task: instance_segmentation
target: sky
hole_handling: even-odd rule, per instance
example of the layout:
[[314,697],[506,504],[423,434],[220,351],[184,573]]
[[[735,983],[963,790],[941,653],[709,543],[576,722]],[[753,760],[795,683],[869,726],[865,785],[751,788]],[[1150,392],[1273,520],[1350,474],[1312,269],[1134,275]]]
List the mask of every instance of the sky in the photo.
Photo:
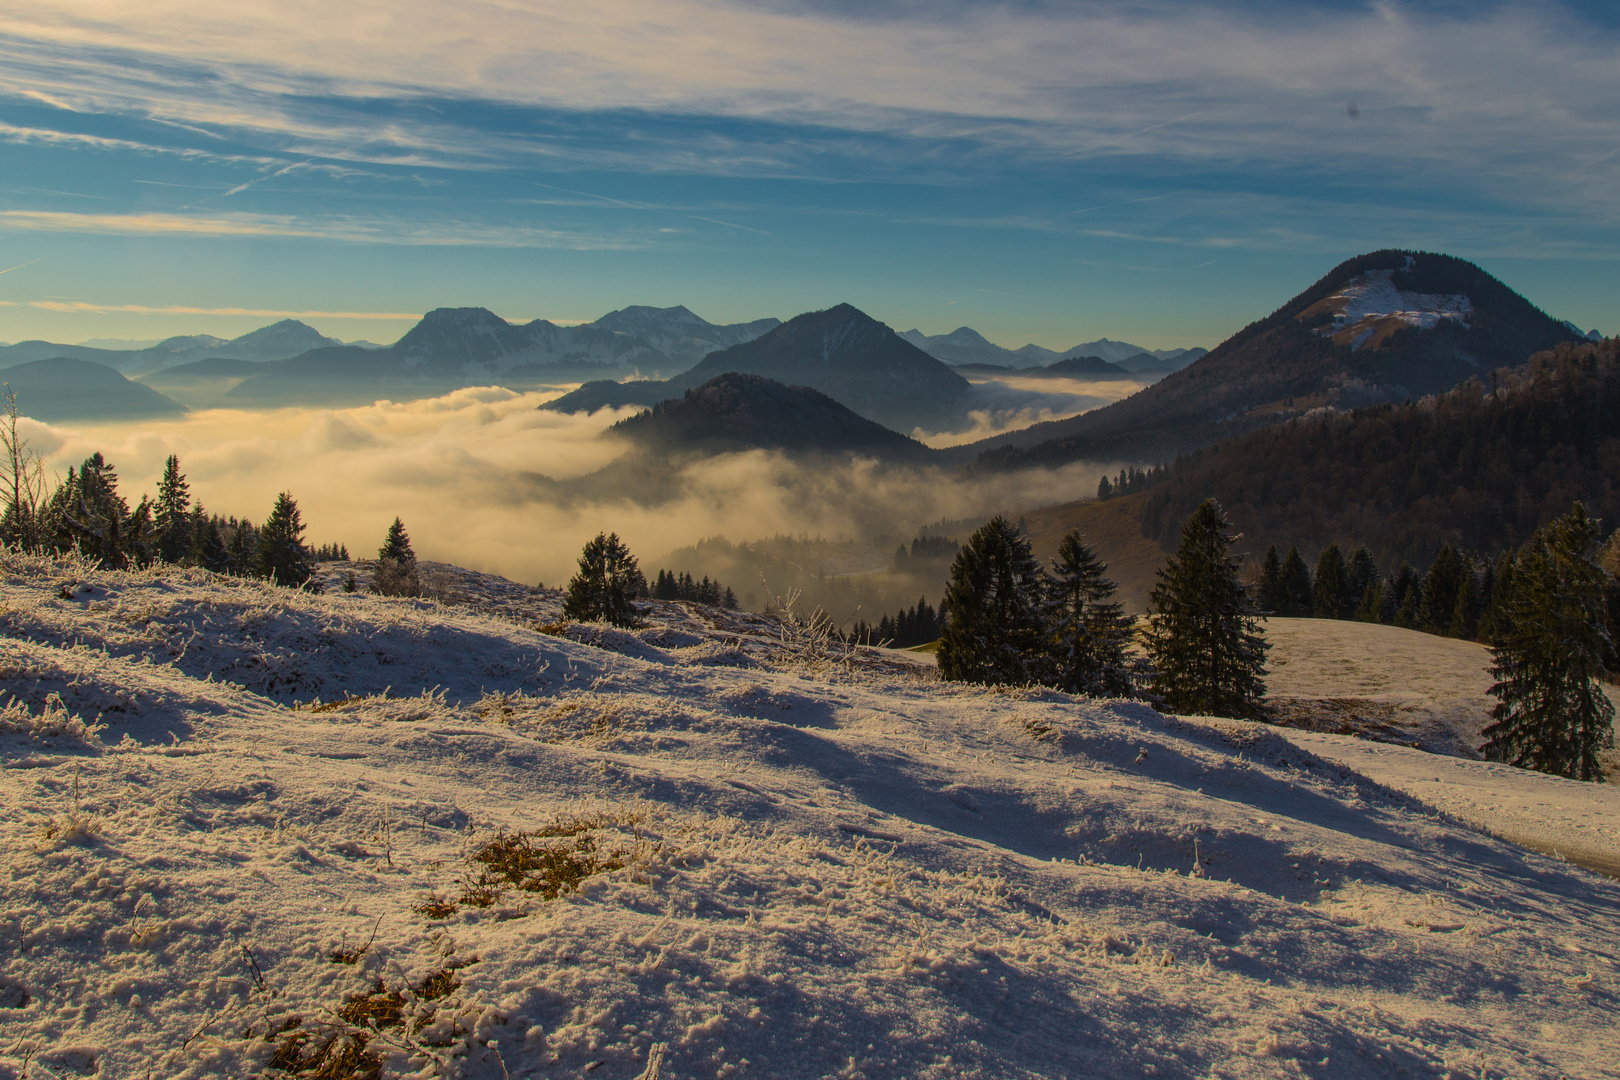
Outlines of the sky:
[[337,338],[391,342],[434,306],[483,306],[510,320],[588,321],[625,304],[685,305],[714,323],[791,315],[848,301],[896,328],[942,333],[967,324],[1009,348],[1031,342],[1059,349],[1106,335],[1152,348],[1215,344],[1353,255],[1387,246],[1446,252],[1476,261],[1555,316],[1614,335],[1620,321],[1620,5],[1537,3],[1085,3],[847,2],[436,0],[145,0],[37,0],[0,6],[0,341],[230,336],[291,316]]

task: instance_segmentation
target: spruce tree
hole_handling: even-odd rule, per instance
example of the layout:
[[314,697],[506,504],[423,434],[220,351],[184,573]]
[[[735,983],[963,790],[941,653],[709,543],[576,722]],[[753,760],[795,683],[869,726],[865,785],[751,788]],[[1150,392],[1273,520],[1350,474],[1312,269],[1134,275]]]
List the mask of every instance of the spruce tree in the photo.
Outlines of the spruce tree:
[[417,559],[401,519],[396,516],[389,528],[373,569],[371,589],[375,593],[386,596],[419,597],[423,592],[417,565]]
[[1379,570],[1374,556],[1366,546],[1359,546],[1346,562],[1345,587],[1341,607],[1344,618],[1356,618],[1361,601],[1365,598],[1368,588],[1379,582]]
[[259,531],[256,558],[257,575],[283,587],[301,587],[309,580],[313,568],[310,552],[303,542],[304,526],[296,503],[287,491],[278,496],[270,514]]
[[166,461],[164,473],[159,482],[157,499],[153,509],[153,520],[157,535],[158,556],[165,562],[179,563],[196,552],[195,529],[190,513],[189,486],[184,475],[179,471],[177,455],[170,454]]
[[1599,525],[1577,501],[1569,513],[1537,531],[1516,559],[1504,628],[1496,637],[1491,694],[1498,698],[1482,749],[1486,758],[1581,780],[1602,780],[1597,751],[1613,745],[1613,708],[1598,681],[1606,674],[1604,663],[1613,646],[1608,632],[1605,590],[1608,576],[1595,560]]
[[[1053,676],[1057,686],[1069,692],[1096,697],[1124,697],[1132,694],[1124,650],[1132,624],[1123,614],[1123,605],[1113,600],[1116,585],[1105,577],[1107,567],[1082,540],[1078,531],[1070,531],[1061,541],[1052,568],[1050,591],[1052,626]],[[924,605],[919,601],[919,616]]]
[[1320,554],[1316,570],[1312,614],[1316,618],[1341,618],[1343,614],[1343,599],[1346,587],[1346,568],[1342,552],[1336,543],[1324,549]]
[[1457,597],[1465,570],[1463,558],[1455,547],[1449,544],[1443,546],[1423,580],[1417,607],[1414,627],[1424,632],[1444,636],[1449,632],[1455,612]]
[[209,522],[204,538],[198,550],[198,562],[203,568],[216,573],[223,573],[232,569],[232,556],[224,541],[217,522]]
[[1395,611],[1392,621],[1395,626],[1415,629],[1421,590],[1421,579],[1412,566],[1403,561],[1392,580],[1390,592]]
[[407,533],[400,518],[396,516],[388,530],[383,544],[378,553],[378,560],[389,559],[401,564],[415,563],[417,558],[412,547]]
[[1383,621],[1384,599],[1383,584],[1375,578],[1365,588],[1355,613],[1355,620],[1360,622],[1377,623]]
[[1152,613],[1144,637],[1155,671],[1153,688],[1177,711],[1239,717],[1260,715],[1264,687],[1266,643],[1258,632],[1257,613],[1238,575],[1239,559],[1229,554],[1233,539],[1228,532],[1229,522],[1213,497],[1202,503],[1183,525],[1179,549],[1158,573],[1160,581],[1151,594]]
[[937,657],[941,675],[948,680],[992,684],[1019,684],[1040,681],[1045,674],[1044,581],[1042,571],[1032,554],[1027,536],[1000,514],[976,531],[956,554],[942,607],[945,613]]
[[1288,617],[1307,617],[1311,615],[1314,602],[1314,586],[1309,568],[1295,546],[1291,546],[1279,572],[1279,603],[1276,614]]
[[1465,559],[1454,605],[1452,618],[1447,630],[1447,636],[1470,641],[1475,640],[1483,607],[1478,581],[1469,561]]
[[563,613],[564,617],[581,621],[605,622],[624,627],[634,627],[640,622],[632,599],[646,589],[645,580],[634,557],[616,534],[599,534],[585,545],[578,562],[578,571],[567,585]]
[[1262,563],[1258,585],[1258,604],[1263,613],[1270,615],[1280,614],[1283,607],[1281,588],[1282,561],[1275,544],[1271,544]]

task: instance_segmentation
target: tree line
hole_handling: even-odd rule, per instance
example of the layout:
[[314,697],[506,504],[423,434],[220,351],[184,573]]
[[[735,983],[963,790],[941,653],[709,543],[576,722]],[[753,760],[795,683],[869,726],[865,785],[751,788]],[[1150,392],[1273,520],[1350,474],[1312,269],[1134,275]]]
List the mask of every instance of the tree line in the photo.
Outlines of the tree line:
[[1139,497],[1142,535],[1171,548],[1181,523],[1205,497],[1214,495],[1243,528],[1255,551],[1297,543],[1314,548],[1365,543],[1382,566],[1398,567],[1403,560],[1420,567],[1447,546],[1491,559],[1518,548],[1577,501],[1603,521],[1620,521],[1620,341],[1564,345],[1536,356],[1519,372],[1499,371],[1423,401],[1317,414],[1278,425],[1176,459],[1166,479]]

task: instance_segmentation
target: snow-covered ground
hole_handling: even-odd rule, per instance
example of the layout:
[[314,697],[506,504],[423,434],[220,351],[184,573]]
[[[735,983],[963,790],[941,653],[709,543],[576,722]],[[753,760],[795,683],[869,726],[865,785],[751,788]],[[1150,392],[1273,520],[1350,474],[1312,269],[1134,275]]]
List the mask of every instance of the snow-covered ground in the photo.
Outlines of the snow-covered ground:
[[1334,314],[1333,325],[1322,332],[1358,349],[1381,333],[1386,333],[1396,325],[1431,329],[1444,320],[1466,324],[1473,310],[1470,298],[1461,294],[1424,294],[1397,289],[1392,282],[1393,270],[1369,270],[1354,278],[1336,293],[1312,307],[1330,309]]
[[[944,685],[928,665],[878,650],[832,657],[762,617],[667,603],[641,632],[559,625],[559,595],[462,573],[453,585],[463,606],[331,592],[317,597],[178,569],[124,575],[12,557],[2,569],[3,685],[16,699],[0,719],[0,1077],[265,1076],[273,1061],[345,1075],[502,1077],[1615,1076],[1620,883],[1500,840],[1334,758],[1316,733],[1162,716],[1138,704]],[[1487,768],[1471,790],[1575,807],[1591,787]]]

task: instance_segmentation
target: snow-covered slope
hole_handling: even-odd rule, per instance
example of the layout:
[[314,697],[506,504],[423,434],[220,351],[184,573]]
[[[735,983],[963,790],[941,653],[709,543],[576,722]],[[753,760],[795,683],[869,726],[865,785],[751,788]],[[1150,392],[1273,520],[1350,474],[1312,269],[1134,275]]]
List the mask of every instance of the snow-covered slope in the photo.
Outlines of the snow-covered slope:
[[559,595],[436,567],[430,579],[464,606],[333,593],[315,597],[188,571],[118,574],[10,557],[3,569],[4,685],[17,699],[0,720],[0,1068],[15,1076],[268,1076],[270,1063],[374,1055],[385,1075],[494,1077],[1614,1076],[1617,883],[1487,837],[1264,729],[1218,727],[1163,717],[1137,704],[941,685],[926,668],[880,650],[831,656],[764,617],[657,604],[644,631],[558,625]]

